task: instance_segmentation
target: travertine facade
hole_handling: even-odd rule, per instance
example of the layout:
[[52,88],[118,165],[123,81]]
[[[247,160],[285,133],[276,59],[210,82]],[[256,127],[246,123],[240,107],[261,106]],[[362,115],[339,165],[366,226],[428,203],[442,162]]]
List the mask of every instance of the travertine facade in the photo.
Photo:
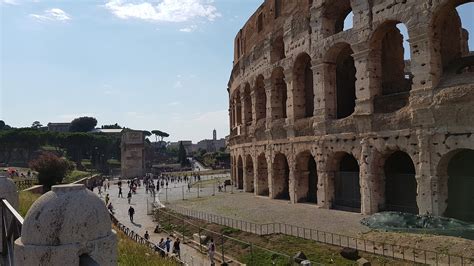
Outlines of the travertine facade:
[[[450,0],[337,0],[266,0],[251,17],[235,38],[234,65],[229,83],[230,145],[232,160],[232,173],[236,186],[259,195],[289,200],[293,203],[312,202],[323,208],[336,208],[369,214],[384,210],[392,210],[450,216],[466,220],[474,220],[474,113],[474,56],[470,54],[467,43],[468,33],[462,26],[455,7],[472,1]],[[396,25],[402,23],[408,30],[411,60],[404,61],[403,37]],[[353,11],[353,28],[343,31],[344,18]]]

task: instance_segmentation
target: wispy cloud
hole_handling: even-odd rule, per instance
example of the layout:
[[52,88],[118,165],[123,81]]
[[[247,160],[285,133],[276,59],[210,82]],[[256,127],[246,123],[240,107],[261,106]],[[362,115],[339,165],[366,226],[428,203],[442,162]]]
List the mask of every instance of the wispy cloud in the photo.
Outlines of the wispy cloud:
[[180,104],[180,102],[178,101],[173,101],[175,102],[171,102],[166,105],[170,106],[176,106]]
[[12,5],[17,5],[20,3],[16,0],[2,0],[1,3]]
[[174,83],[174,88],[182,88],[183,86],[182,82],[180,81],[182,80],[179,80]]
[[191,26],[183,28],[182,27],[179,31],[183,32],[187,32],[187,33],[195,31],[197,29],[197,25],[191,25]]
[[52,8],[46,10],[41,14],[30,14],[29,16],[37,20],[42,22],[51,21],[66,21],[71,20],[71,16],[69,14],[62,10],[58,8]]
[[105,6],[108,9],[116,16],[122,19],[134,18],[152,21],[169,22],[186,22],[195,19],[205,19],[212,21],[221,16],[221,15],[213,4],[213,0],[159,0],[159,2],[155,4],[150,1],[131,2],[126,0],[108,0]]

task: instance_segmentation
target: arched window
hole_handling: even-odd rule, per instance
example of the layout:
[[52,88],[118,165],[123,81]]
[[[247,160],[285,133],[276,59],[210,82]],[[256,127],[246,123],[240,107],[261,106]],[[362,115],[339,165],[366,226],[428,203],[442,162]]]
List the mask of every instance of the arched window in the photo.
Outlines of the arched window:
[[379,26],[374,33],[371,40],[371,56],[376,59],[374,68],[379,73],[378,77],[380,78],[379,85],[380,89],[375,100],[374,107],[376,113],[386,113],[395,111],[407,105],[408,101],[408,93],[411,89],[412,81],[412,75],[410,69],[410,53],[408,41],[408,34],[406,26],[396,21],[388,21]]
[[271,76],[272,82],[272,109],[273,119],[279,119],[287,117],[286,105],[287,99],[287,88],[283,71],[283,68],[279,67],[273,71]]
[[285,58],[285,49],[283,37],[284,36],[280,35],[274,40],[273,41],[271,45],[271,52],[270,56],[271,60],[270,59],[271,63],[274,63],[280,61],[280,60]]
[[273,168],[273,177],[272,175],[273,183],[273,194],[274,192],[273,198],[278,199],[283,199],[290,200],[289,191],[289,166],[285,155],[279,153],[274,157]]
[[352,10],[350,3],[350,0],[339,0],[337,1],[326,1],[323,12],[322,25],[323,23],[323,36],[327,37],[340,32],[347,29],[352,28],[352,19],[353,15]]
[[305,118],[313,116],[314,108],[314,104],[313,73],[311,63],[311,59],[309,55],[305,53],[301,53],[297,58],[294,65],[293,76],[294,81],[293,94],[293,100],[295,116],[295,119]]

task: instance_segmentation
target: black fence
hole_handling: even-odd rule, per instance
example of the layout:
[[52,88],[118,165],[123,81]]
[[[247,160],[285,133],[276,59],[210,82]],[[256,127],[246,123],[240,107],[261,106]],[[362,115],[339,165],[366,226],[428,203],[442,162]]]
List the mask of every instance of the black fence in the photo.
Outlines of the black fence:
[[178,207],[170,208],[177,213],[212,223],[234,228],[243,231],[259,235],[284,234],[335,246],[352,248],[359,251],[417,263],[443,265],[470,265],[474,264],[474,258],[434,251],[399,245],[391,243],[381,242],[350,236],[287,224],[281,223],[277,223],[259,224],[246,221],[221,216]]

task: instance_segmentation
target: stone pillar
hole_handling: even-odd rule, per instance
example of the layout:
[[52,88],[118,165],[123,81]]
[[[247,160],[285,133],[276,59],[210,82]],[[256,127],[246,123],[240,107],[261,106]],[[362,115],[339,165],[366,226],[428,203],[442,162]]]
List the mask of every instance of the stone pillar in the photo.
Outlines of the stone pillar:
[[332,208],[333,201],[334,197],[334,172],[329,170],[329,168],[327,164],[328,160],[327,156],[325,156],[324,159],[316,161],[317,165],[318,183],[317,197],[318,199],[318,206],[325,209],[329,209]]
[[252,117],[252,125],[256,125],[257,121],[257,102],[255,89],[253,90],[251,90],[250,97],[251,95],[251,99]]
[[51,191],[41,196],[31,207],[26,216],[23,224],[21,237],[15,241],[15,265],[23,266],[34,265],[79,265],[81,256],[87,256],[100,265],[117,265],[117,244],[116,233],[112,229],[110,215],[103,202],[98,196],[86,189],[84,185],[60,185],[52,187]]
[[294,156],[290,156],[287,158],[289,169],[289,190],[290,202],[293,204],[297,203],[298,199],[297,194],[296,173],[296,165],[295,161]]
[[287,112],[287,116],[285,125],[287,132],[287,137],[290,138],[295,136],[294,128],[295,116],[294,94],[294,90],[293,87],[295,83],[293,80],[294,77],[292,69],[289,69],[284,71],[286,85],[287,87],[287,104],[286,108]]
[[326,133],[326,128],[325,124],[328,119],[334,119],[336,110],[336,89],[335,78],[334,78],[336,67],[334,64],[324,63],[319,63],[312,67],[314,78],[313,77],[314,87],[315,100],[314,109],[314,123],[313,127],[316,133],[317,134],[322,135]]
[[359,170],[360,177],[361,211],[362,214],[372,214],[378,212],[379,206],[382,200],[383,195],[382,180],[381,181],[382,175],[379,171],[378,166],[376,162],[378,152],[374,148],[370,148],[369,140],[365,138],[361,142],[361,153],[360,172]]
[[427,134],[420,130],[419,129],[417,133],[418,143],[418,162],[414,162],[416,169],[417,193],[417,203],[419,211],[419,214],[432,214],[438,211],[436,207],[433,203],[433,185],[437,185],[437,178],[431,175],[431,162],[430,145],[431,137]]
[[251,173],[249,167],[247,164],[247,158],[245,158],[243,162],[244,171],[243,172],[243,188],[244,192],[251,192],[254,187],[255,181],[254,183],[255,177],[255,166],[252,161],[252,169]]
[[276,192],[274,191],[275,187],[273,183],[274,183],[274,179],[273,162],[273,158],[271,157],[273,153],[269,152],[268,154],[269,154],[267,158],[267,166],[268,178],[269,194],[269,198],[271,199],[275,199],[276,195]]
[[273,120],[273,116],[275,109],[275,104],[276,104],[274,99],[275,97],[273,90],[272,91],[273,85],[271,79],[265,79],[264,81],[265,85],[266,101],[266,129],[270,129],[272,125]]
[[[5,173],[0,172],[0,199],[5,199],[9,202],[11,206],[17,210],[18,210],[19,206],[19,197],[16,184],[14,183],[12,179],[8,178],[3,174]],[[1,238],[0,240],[0,252],[4,251],[3,250],[3,244]],[[0,220],[0,225],[2,229],[3,227],[3,220]],[[2,213],[1,213],[4,209],[0,208],[0,217],[2,217]],[[7,219],[10,219],[13,218],[8,216]]]
[[381,54],[379,50],[373,50],[371,53],[369,49],[353,54],[354,62],[356,70],[356,98],[355,115],[371,115],[374,111],[373,101],[375,96],[378,95],[381,89],[380,74],[381,72],[380,67],[376,68],[376,62],[381,62]]

